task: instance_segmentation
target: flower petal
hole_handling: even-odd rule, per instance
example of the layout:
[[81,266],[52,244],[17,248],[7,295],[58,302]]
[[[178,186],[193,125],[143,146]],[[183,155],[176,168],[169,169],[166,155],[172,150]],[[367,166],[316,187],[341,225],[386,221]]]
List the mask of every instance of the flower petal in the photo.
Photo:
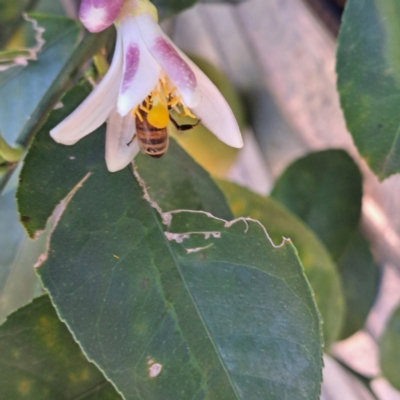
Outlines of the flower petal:
[[150,14],[146,13],[141,13],[136,19],[142,38],[152,55],[161,67],[178,89],[185,104],[189,107],[195,107],[200,103],[201,97],[199,92],[195,74],[182,56],[181,52],[173,43],[162,31],[158,24]]
[[123,6],[124,0],[82,0],[79,12],[79,18],[83,24],[89,31],[94,32],[99,32],[105,29],[111,25],[115,20],[120,12]]
[[127,115],[132,109],[141,103],[150,93],[155,87],[159,79],[161,70],[157,63],[149,52],[142,39],[136,22],[134,17],[127,17],[121,23],[119,29],[121,31],[124,53],[124,58],[123,77],[121,83],[117,106],[119,113],[123,116]]
[[113,59],[109,70],[102,80],[85,100],[70,115],[54,128],[49,133],[56,142],[66,145],[72,145],[83,137],[92,132],[104,123],[117,102],[118,90],[122,75],[122,49],[121,36],[118,32]]
[[219,139],[230,146],[238,148],[243,147],[243,141],[241,133],[235,117],[229,105],[223,96],[217,88],[211,81],[186,55],[182,54],[182,56],[190,66],[195,73],[201,95],[201,101],[199,105],[191,108],[192,112],[200,119],[202,124],[205,126]]
[[135,118],[130,114],[124,117],[123,118],[115,108],[110,115],[107,121],[106,140],[106,147],[105,156],[107,167],[110,172],[116,172],[126,167],[133,159],[139,151],[138,139],[135,137],[136,133]]

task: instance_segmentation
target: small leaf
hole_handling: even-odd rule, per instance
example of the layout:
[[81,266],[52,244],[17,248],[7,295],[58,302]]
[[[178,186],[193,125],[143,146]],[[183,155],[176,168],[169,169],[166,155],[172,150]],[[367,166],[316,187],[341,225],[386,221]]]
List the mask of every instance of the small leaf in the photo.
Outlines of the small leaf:
[[250,217],[258,220],[264,225],[275,244],[280,244],[284,238],[290,238],[299,253],[299,257],[304,267],[306,275],[314,291],[318,308],[322,316],[325,344],[328,345],[337,340],[341,330],[344,314],[344,298],[339,275],[337,268],[326,249],[316,236],[300,220],[271,198],[263,197],[235,184],[219,180],[218,183],[225,195],[236,217]]
[[360,171],[349,155],[342,150],[326,150],[309,154],[291,164],[276,182],[271,196],[300,218],[315,232],[331,253],[333,258],[337,259],[343,252],[354,231],[357,229],[361,213],[362,179]]
[[380,273],[379,269],[374,260],[367,241],[358,230],[352,236],[344,252],[337,261],[345,296],[346,308],[344,324],[340,339],[342,340],[352,335],[363,327],[376,298],[379,289]]
[[396,0],[348,0],[343,17],[339,38],[337,57],[338,88],[341,102],[348,128],[361,155],[381,181],[400,170],[400,138],[399,133],[400,115],[398,111],[399,107],[400,87],[400,54],[399,50],[400,32],[398,21],[400,20],[400,2]]
[[379,342],[380,356],[380,364],[382,372],[394,388],[400,391],[400,377],[399,373],[400,363],[400,306],[393,313]]
[[90,400],[98,399],[111,400],[121,399],[112,386],[97,369],[93,364],[87,361],[64,324],[59,320],[48,296],[42,296],[10,316],[8,320],[0,327],[0,351],[1,355],[0,372],[0,381],[1,391],[3,399],[21,400],[25,399],[34,400],[67,400],[71,399]]

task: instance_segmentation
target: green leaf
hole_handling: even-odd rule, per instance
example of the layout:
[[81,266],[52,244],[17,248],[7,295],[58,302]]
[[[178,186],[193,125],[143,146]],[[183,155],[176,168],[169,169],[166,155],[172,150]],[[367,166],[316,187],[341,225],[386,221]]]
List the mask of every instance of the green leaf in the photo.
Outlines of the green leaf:
[[159,159],[155,159],[141,153],[136,157],[135,162],[139,173],[147,184],[150,197],[165,211],[179,209],[202,210],[207,211],[218,217],[225,219],[232,219],[232,214],[221,191],[211,178],[209,174],[191,159],[183,149],[179,147],[172,138],[167,154]]
[[275,244],[279,245],[284,238],[290,238],[297,250],[301,261],[304,267],[306,275],[314,291],[317,304],[323,320],[323,329],[326,346],[337,340],[341,331],[344,314],[344,299],[340,279],[337,268],[326,249],[316,236],[296,217],[272,199],[258,195],[238,185],[224,181],[217,181],[223,191],[236,217],[243,217],[247,216],[260,221],[264,225]]
[[185,10],[186,9],[191,7],[196,4],[197,0],[152,0],[152,2],[157,8],[158,13],[161,20],[166,19]]
[[339,339],[344,339],[362,328],[375,299],[379,282],[379,271],[374,261],[367,242],[358,231],[358,227],[361,211],[362,187],[362,178],[359,169],[347,153],[341,150],[327,150],[310,154],[294,162],[287,169],[277,181],[272,193],[273,197],[303,220],[317,235],[324,243],[338,265],[344,293],[346,309],[343,330]]
[[0,306],[0,324],[13,311],[29,302],[37,295],[41,293],[41,285],[34,271],[33,267],[40,255],[45,249],[45,245],[46,235],[41,235],[39,239],[35,241],[29,240],[20,223],[16,209],[15,192],[14,190],[0,196]]
[[[20,209],[30,210],[28,225],[31,232],[35,231],[50,208],[75,187],[52,236],[48,258],[38,271],[44,285],[49,292],[61,318],[65,321],[85,352],[128,399],[146,398],[156,400],[219,399],[319,399],[322,363],[320,322],[317,310],[294,247],[289,242],[277,248],[268,240],[261,225],[251,221],[239,221],[231,225],[202,211],[179,211],[160,215],[143,196],[142,189],[128,168],[116,173],[108,173],[104,160],[104,126],[72,147],[53,144],[48,137],[48,129],[62,118],[81,101],[83,89],[77,88],[64,99],[65,107],[52,113],[45,127],[38,133],[26,159],[21,176],[23,180],[18,193]],[[170,176],[163,179],[155,178],[162,188],[155,191],[158,196],[167,195],[163,208],[174,207],[173,196],[188,197],[188,204],[201,205],[205,200],[196,198],[185,185],[174,189],[174,195],[168,194]],[[197,168],[188,157],[185,165],[182,153],[170,171]],[[200,187],[200,179],[191,186],[204,194],[205,183]],[[154,163],[153,171],[160,174],[159,164]],[[147,167],[139,161],[139,174]],[[172,224],[164,226],[160,217]],[[170,157],[169,162],[174,163],[176,158]],[[52,198],[46,201],[45,192]],[[187,176],[196,176],[192,170]]]
[[396,0],[347,0],[340,32],[337,60],[338,88],[341,102],[348,128],[352,135],[359,152],[379,179],[383,180],[389,176],[400,171],[400,144],[398,102],[400,95],[400,54],[399,50],[400,32],[399,24],[400,16],[400,3]]
[[271,195],[275,199],[300,218],[315,232],[331,253],[334,259],[340,257],[352,235],[358,226],[361,213],[362,185],[362,176],[357,166],[348,154],[342,150],[327,150],[313,153],[293,162],[280,177],[277,181]]
[[22,13],[32,8],[37,2],[37,0],[0,0],[0,48],[6,45],[22,21]]
[[112,386],[92,363],[88,362],[73,339],[67,328],[58,318],[48,296],[42,296],[10,316],[8,320],[0,327],[0,351],[1,355],[0,370],[0,381],[1,391],[3,399],[21,400],[25,399],[34,400],[72,400],[116,400],[121,398]]
[[380,364],[382,372],[394,388],[400,391],[400,377],[399,373],[400,363],[400,306],[393,313],[379,342],[380,356]]
[[344,291],[346,306],[345,319],[340,339],[344,339],[352,335],[363,327],[376,298],[379,289],[380,273],[379,269],[374,260],[367,241],[359,231],[356,231],[350,239],[344,252],[337,261]]
[[45,42],[39,54],[37,61],[30,61],[27,67],[15,66],[0,73],[0,131],[5,139],[11,144],[30,130],[36,123],[46,105],[43,98],[54,96],[54,85],[76,48],[81,30],[80,26],[76,21],[61,17],[53,17],[30,14],[38,22],[39,26],[44,28],[43,38]]

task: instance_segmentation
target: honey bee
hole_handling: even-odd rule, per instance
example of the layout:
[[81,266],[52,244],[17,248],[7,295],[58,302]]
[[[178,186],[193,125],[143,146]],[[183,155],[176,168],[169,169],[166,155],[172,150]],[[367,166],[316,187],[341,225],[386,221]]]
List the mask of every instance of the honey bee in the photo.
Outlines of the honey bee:
[[[147,116],[147,112],[141,109],[137,109],[140,114],[141,118],[136,117],[136,134],[139,146],[142,152],[154,158],[160,158],[165,154],[168,148],[169,140],[167,127],[163,128],[158,128],[149,123]],[[194,124],[189,124],[179,125],[170,115],[169,117],[170,121],[172,122],[178,131],[187,131],[197,126],[200,122],[200,119]]]

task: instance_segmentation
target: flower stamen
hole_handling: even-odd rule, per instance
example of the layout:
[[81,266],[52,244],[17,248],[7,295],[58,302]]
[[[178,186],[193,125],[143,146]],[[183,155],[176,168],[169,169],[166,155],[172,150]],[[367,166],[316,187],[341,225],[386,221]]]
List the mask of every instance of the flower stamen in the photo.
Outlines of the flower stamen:
[[183,115],[184,116],[186,116],[190,117],[194,119],[196,119],[196,117],[186,106],[182,104],[183,110],[184,110]]
[[143,115],[142,111],[147,114],[148,122],[155,127],[161,129],[166,128],[170,119],[169,112],[174,109],[180,117],[189,117],[196,120],[196,116],[190,111],[190,109],[183,104],[181,96],[177,92],[177,87],[170,85],[168,79],[162,77],[157,84],[157,85],[146,98],[143,103],[137,106],[131,111],[131,115],[137,118],[143,123]]

